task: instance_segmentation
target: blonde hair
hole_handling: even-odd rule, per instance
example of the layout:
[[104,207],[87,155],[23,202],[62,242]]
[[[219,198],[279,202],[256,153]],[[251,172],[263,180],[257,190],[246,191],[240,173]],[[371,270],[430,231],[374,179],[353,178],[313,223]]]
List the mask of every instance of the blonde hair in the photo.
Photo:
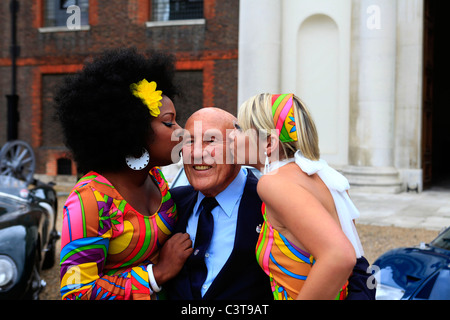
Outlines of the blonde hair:
[[[298,139],[297,141],[289,142],[280,142],[285,157],[288,158],[293,156],[298,149],[303,155],[303,156],[311,160],[320,160],[319,140],[315,124],[310,113],[302,101],[295,95],[293,96],[294,114]],[[241,128],[245,131],[251,129],[255,129],[260,132],[264,131],[268,133],[273,132],[275,129],[272,113],[272,94],[265,93],[259,94],[249,99],[242,104],[238,112],[238,121]]]

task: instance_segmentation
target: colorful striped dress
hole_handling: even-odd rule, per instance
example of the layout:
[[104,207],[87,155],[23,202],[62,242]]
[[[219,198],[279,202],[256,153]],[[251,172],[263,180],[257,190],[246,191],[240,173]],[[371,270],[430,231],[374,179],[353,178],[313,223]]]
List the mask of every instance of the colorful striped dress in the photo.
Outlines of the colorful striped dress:
[[63,219],[60,262],[61,268],[61,294],[63,299],[124,299],[129,300],[158,298],[151,290],[146,268],[148,264],[157,262],[159,250],[172,233],[173,228],[177,220],[176,207],[168,189],[168,185],[160,169],[156,167],[150,170],[150,175],[158,185],[162,196],[162,200],[158,211],[150,216],[142,215],[130,206],[107,179],[98,173],[90,172],[79,180],[68,197],[63,210]]
[[[267,219],[265,205],[263,202],[262,209],[262,213],[264,218],[264,222],[262,226],[256,248],[256,255],[259,264],[269,277],[273,294],[275,300],[292,300],[297,297],[315,261],[312,255],[300,249],[291,243],[281,234],[271,226]],[[343,300],[347,295],[347,283],[341,290],[335,300]]]

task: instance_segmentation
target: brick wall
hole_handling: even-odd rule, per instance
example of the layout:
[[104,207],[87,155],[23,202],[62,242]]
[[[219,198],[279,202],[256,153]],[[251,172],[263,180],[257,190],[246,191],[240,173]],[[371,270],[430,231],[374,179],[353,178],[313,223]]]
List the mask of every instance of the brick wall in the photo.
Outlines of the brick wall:
[[[20,117],[19,130],[19,138],[31,144],[37,156],[36,173],[55,175],[57,171],[57,159],[70,157],[61,140],[55,137],[59,132],[57,126],[51,126],[51,104],[55,88],[63,75],[77,71],[90,56],[100,53],[105,49],[123,46],[136,46],[139,51],[160,50],[171,52],[177,57],[177,79],[183,87],[185,97],[175,100],[179,121],[183,124],[189,115],[198,108],[216,106],[236,114],[237,102],[237,85],[239,0],[204,0],[204,10],[205,24],[197,25],[146,27],[145,22],[150,19],[150,0],[89,0],[89,30],[61,32],[40,32],[39,28],[43,27],[45,0],[21,0],[17,28],[18,44],[21,48],[18,64],[17,81]],[[10,93],[11,73],[11,63],[9,51],[10,41],[10,23],[9,0],[0,1],[0,29],[2,33],[0,40],[0,147],[6,142],[6,111],[7,107],[5,95]],[[74,165],[71,173],[76,174]]]

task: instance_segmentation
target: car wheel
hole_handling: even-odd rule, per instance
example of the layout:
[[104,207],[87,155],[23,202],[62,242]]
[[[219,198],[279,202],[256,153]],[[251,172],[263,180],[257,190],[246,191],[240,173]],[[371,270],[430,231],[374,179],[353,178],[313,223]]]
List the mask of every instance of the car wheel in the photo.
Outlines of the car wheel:
[[40,272],[40,264],[39,255],[40,254],[36,253],[35,263],[34,264],[31,273],[28,289],[25,295],[25,299],[32,300],[39,300],[39,295],[45,287],[46,286],[46,282],[45,281],[41,279]]

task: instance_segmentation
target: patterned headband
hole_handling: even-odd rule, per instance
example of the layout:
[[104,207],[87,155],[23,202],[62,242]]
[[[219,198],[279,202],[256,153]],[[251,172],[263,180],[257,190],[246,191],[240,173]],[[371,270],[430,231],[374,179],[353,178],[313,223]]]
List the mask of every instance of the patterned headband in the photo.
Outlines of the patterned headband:
[[277,95],[272,95],[272,113],[275,127],[279,133],[279,137],[281,142],[290,142],[298,140],[295,120],[294,113],[293,94],[281,94]]

